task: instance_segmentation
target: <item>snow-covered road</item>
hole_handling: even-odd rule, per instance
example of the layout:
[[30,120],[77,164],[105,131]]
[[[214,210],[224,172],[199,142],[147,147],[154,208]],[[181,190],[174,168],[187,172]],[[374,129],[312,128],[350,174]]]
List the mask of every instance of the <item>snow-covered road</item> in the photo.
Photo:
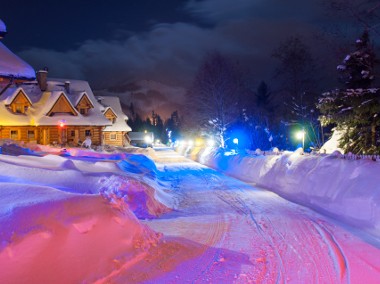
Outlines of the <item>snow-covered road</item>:
[[[130,149],[126,152],[103,153],[78,149],[69,149],[63,156],[61,152],[40,157],[28,155],[16,156],[0,155],[0,283],[226,283],[380,283],[380,243],[368,235],[301,206],[288,201],[271,192],[226,176],[219,172],[187,159],[168,149]],[[152,155],[156,164],[150,159],[140,152]]]
[[[172,151],[165,150],[156,152],[157,167],[166,174],[162,176],[171,186],[170,194],[174,195],[179,204],[177,210],[165,215],[158,219],[144,222],[156,231],[162,232],[167,240],[167,248],[160,248],[144,270],[157,271],[146,278],[150,283],[202,283],[206,282],[217,283],[380,283],[380,246],[357,232],[306,208],[287,201],[273,193],[255,187],[226,176],[189,160],[182,158]],[[124,278],[120,275],[115,280]],[[158,275],[152,279],[151,275]]]

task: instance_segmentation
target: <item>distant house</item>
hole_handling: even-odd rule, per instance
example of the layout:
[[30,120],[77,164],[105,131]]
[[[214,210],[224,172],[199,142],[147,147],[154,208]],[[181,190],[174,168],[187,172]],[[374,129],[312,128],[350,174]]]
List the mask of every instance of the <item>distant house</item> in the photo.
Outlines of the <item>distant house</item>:
[[112,123],[112,125],[106,126],[103,130],[103,140],[104,144],[116,146],[124,146],[129,145],[130,140],[127,133],[131,131],[131,129],[127,123],[128,117],[123,113],[119,98],[117,97],[104,96],[100,97],[100,96],[96,98],[100,104],[104,106],[103,112],[104,116]]
[[71,81],[70,83],[64,80],[57,79],[46,82],[46,90],[42,91],[40,85],[36,82],[21,83],[16,85],[9,86],[0,96],[0,138],[10,138],[14,140],[29,142],[33,141],[40,144],[68,144],[75,147],[87,137],[91,137],[93,145],[102,145],[102,132],[104,128],[112,124],[102,113],[103,107],[96,100],[87,82],[83,81]]
[[[87,138],[91,137],[92,145],[100,145],[106,143],[112,145],[125,145],[125,133],[131,130],[126,123],[127,118],[121,111],[120,103],[117,98],[103,100],[102,104],[96,99],[89,85],[86,81],[59,79],[48,79],[48,70],[41,70],[36,73],[31,66],[14,54],[0,42],[0,138],[8,138],[19,141],[34,142],[41,144],[55,144],[77,146]],[[0,39],[7,33],[4,23],[0,20]]]

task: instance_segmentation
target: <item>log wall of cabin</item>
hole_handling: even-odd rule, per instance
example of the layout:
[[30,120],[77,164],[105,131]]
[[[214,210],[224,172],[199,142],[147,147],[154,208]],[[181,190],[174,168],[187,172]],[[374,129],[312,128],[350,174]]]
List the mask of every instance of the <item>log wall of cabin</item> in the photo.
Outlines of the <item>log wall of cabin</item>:
[[[125,146],[126,144],[125,136],[125,132],[116,131],[114,132],[107,131],[102,133],[104,138],[103,141],[104,144],[114,146]],[[115,135],[116,133],[116,139],[111,139],[111,135]]]
[[[38,135],[36,127],[30,126],[4,126],[0,128],[0,139],[12,139],[16,141],[33,142],[37,142],[37,137]],[[12,137],[12,131],[16,131],[17,135]]]
[[[102,145],[102,132],[103,126],[64,126],[62,129],[58,126],[37,126],[39,127],[31,126],[2,126],[0,129],[0,139],[12,139],[16,141],[33,142],[44,145],[51,144],[68,144],[72,146],[77,146],[87,138],[86,130],[90,130],[91,134],[92,145]],[[12,137],[11,132],[13,131],[17,131],[17,137]],[[62,140],[62,132],[64,132],[64,140]]]

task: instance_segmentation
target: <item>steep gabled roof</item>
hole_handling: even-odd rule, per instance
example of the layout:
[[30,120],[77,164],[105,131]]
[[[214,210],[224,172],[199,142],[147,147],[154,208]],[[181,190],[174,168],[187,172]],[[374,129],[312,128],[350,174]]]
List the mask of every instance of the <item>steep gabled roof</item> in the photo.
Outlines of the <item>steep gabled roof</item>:
[[106,127],[103,131],[116,131],[129,132],[133,130],[130,127],[127,123],[128,117],[124,114],[122,110],[120,101],[118,97],[103,96],[101,97],[97,97],[98,99],[105,108],[103,112],[105,114],[107,110],[112,110],[115,115],[116,115],[116,119],[114,123],[111,125]]
[[28,101],[30,104],[31,105],[32,105],[32,101],[23,89],[22,87],[18,87],[17,89],[11,88],[6,91],[1,97],[5,105],[11,105],[14,100],[20,95],[24,96]]
[[111,112],[114,117],[117,118],[118,117],[114,110],[113,111],[112,107],[106,107],[106,109],[104,111],[105,116],[107,113]]
[[63,111],[58,108],[62,106],[62,104],[69,110],[72,115],[76,116],[79,114],[78,113],[64,92],[53,92],[51,96],[52,100],[49,101],[53,103],[46,115],[49,116],[54,113],[67,113],[67,111]]
[[75,104],[74,104],[76,108],[83,100],[84,100],[88,102],[90,104],[91,108],[94,108],[94,105],[86,92],[80,92],[77,97]]
[[[70,80],[70,94],[66,94],[63,82],[67,79],[56,79],[52,80],[48,80],[48,90],[42,93],[36,81],[32,82],[24,83],[20,86],[12,85],[0,96],[0,125],[6,126],[43,125],[57,125],[59,120],[65,120],[67,125],[108,126],[112,124],[103,114],[104,106],[98,103],[95,98],[90,87],[86,81]],[[24,115],[14,113],[6,107],[17,95],[19,90],[22,90],[32,104],[27,110]],[[89,108],[87,115],[82,115],[73,107],[83,96],[85,92],[89,101],[93,104],[94,108]],[[56,113],[52,116],[47,116],[55,110],[54,106],[60,98],[66,103],[68,113]]]

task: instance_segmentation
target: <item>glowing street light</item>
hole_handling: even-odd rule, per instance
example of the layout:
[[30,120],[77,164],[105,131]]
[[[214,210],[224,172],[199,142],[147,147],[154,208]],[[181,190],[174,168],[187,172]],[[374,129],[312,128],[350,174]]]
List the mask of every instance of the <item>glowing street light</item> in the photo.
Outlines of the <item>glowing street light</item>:
[[302,129],[302,130],[296,133],[296,137],[297,139],[302,140],[302,148],[304,151],[304,147],[305,135],[306,133],[304,129]]
[[213,147],[215,145],[215,141],[213,139],[209,139],[207,142],[207,144],[209,147]]
[[238,138],[234,138],[233,141],[234,144],[238,145],[239,141]]

